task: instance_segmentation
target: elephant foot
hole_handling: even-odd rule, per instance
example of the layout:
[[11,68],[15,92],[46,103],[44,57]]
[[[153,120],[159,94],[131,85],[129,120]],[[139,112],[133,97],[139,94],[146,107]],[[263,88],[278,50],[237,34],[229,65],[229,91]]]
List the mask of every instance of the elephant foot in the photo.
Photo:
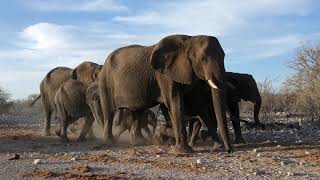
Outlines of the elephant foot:
[[245,139],[244,141],[243,137],[239,137],[241,138],[235,138],[234,143],[235,144],[245,144]]
[[108,145],[110,145],[116,142],[115,141],[115,140],[113,136],[111,135],[112,136],[108,136],[104,138],[104,143]]
[[60,140],[61,142],[66,143],[71,141],[66,137],[63,137],[63,135]]
[[161,136],[154,135],[152,138],[152,142],[157,145],[162,145],[163,143],[163,142],[160,137]]
[[42,133],[43,136],[51,136],[51,134],[50,130],[44,130]]
[[55,132],[57,136],[61,137],[61,130],[60,129],[56,129]]
[[174,154],[179,154],[192,153],[193,151],[192,147],[191,147],[188,145],[176,144],[176,145],[172,147]]
[[214,142],[213,150],[214,149],[219,149],[223,148],[223,144],[222,144],[218,142]]
[[260,123],[256,123],[256,126],[261,128],[262,130],[266,130],[266,128],[265,124]]
[[134,136],[130,136],[130,144],[133,145],[143,145],[147,143],[148,141],[141,135],[132,135]]
[[209,136],[209,132],[206,130],[201,130],[200,133],[200,137],[202,141],[205,141]]
[[193,147],[195,143],[193,142],[189,142],[189,146]]
[[79,137],[77,140],[77,142],[85,142],[87,139],[84,137]]

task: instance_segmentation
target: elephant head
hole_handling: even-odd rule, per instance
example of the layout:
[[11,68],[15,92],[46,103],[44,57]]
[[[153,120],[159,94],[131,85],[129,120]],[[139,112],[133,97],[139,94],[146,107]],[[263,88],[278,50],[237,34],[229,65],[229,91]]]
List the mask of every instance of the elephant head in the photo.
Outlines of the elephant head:
[[95,63],[87,61],[85,61],[77,66],[72,72],[72,78],[75,79],[79,80],[84,83],[84,84],[88,86],[93,82],[97,81],[99,76],[100,71],[102,67],[102,65],[99,65]]
[[210,36],[197,36],[173,35],[164,38],[154,47],[150,61],[152,66],[157,72],[170,78],[174,81],[182,84],[193,85],[197,79],[205,80],[210,87],[215,112],[217,118],[218,126],[220,130],[221,137],[227,150],[231,152],[231,147],[228,132],[226,125],[225,100],[225,81],[224,52],[217,38]]

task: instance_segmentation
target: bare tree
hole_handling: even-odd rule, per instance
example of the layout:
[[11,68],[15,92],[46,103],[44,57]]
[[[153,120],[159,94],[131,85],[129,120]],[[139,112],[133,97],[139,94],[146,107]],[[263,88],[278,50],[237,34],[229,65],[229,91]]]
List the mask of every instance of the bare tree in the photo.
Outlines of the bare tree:
[[12,102],[10,98],[10,94],[9,93],[8,94],[6,90],[1,87],[0,88],[0,114],[7,113],[8,113],[12,105]]
[[287,91],[296,94],[297,97],[296,102],[297,109],[302,113],[309,116],[313,119],[320,119],[320,110],[319,112],[320,104],[320,45],[314,46],[310,46],[302,45],[297,51],[296,57],[290,62],[288,66],[293,70],[294,70],[294,74],[285,82],[285,87]]

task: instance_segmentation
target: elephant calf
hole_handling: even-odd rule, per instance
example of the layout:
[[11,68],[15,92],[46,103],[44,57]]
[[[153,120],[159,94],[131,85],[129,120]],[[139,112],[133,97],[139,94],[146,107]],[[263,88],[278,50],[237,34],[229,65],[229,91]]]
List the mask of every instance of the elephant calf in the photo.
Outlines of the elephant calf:
[[[157,124],[155,114],[150,110],[149,109],[141,113],[139,113],[132,111],[128,109],[119,109],[119,118],[115,121],[115,125],[118,126],[118,131],[116,135],[115,135],[118,139],[121,134],[127,130],[130,132],[132,127],[134,126],[134,129],[137,129],[137,131],[141,131],[141,129],[145,130],[145,131],[150,138],[153,134],[150,130],[148,126],[150,124],[153,128],[153,132],[155,129]],[[99,85],[96,81],[88,87],[86,95],[86,102],[89,106],[93,115],[95,120],[97,120],[98,124],[102,127],[104,127],[103,115],[102,112],[99,94]],[[137,127],[135,127],[134,123],[136,119],[137,118],[140,123],[141,128]],[[131,139],[131,144],[136,144],[137,139]]]
[[[127,130],[130,132],[135,120],[134,117],[133,113],[137,113],[127,109],[120,109],[119,112],[119,119],[115,121],[115,125],[119,127],[118,130],[117,134],[114,136],[118,139],[120,135]],[[151,110],[148,109],[141,113],[140,112],[141,115],[137,117],[141,124],[141,130],[144,130],[147,134],[150,139],[153,135],[148,126],[149,124],[151,125],[153,129],[153,133],[156,127],[157,123],[155,115]]]
[[56,134],[61,137],[62,141],[68,141],[67,132],[67,126],[76,121],[82,117],[85,119],[85,124],[77,141],[84,141],[87,133],[91,126],[94,121],[93,115],[92,114],[90,108],[86,102],[86,98],[87,87],[81,82],[79,80],[69,79],[61,85],[57,92],[55,96],[55,106],[57,114],[56,118],[58,119],[59,125],[56,130]]

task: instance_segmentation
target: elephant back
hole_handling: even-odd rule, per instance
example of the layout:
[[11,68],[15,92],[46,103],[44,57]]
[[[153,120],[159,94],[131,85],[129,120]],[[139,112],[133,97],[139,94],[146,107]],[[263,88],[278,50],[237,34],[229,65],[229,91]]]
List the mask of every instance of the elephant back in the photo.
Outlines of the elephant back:
[[54,107],[54,98],[56,93],[62,84],[72,77],[71,76],[72,69],[65,67],[57,67],[48,72],[47,74],[40,84],[40,90],[43,101],[45,101],[44,105]]

